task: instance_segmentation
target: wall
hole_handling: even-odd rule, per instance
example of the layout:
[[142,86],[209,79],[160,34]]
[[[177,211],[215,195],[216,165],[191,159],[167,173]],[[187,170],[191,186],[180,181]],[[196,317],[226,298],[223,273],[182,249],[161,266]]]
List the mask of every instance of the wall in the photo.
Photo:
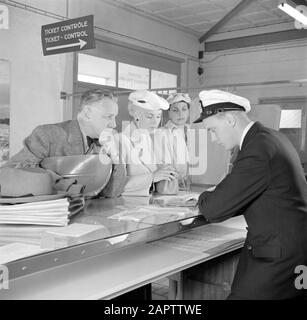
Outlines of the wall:
[[[134,44],[153,49],[163,53],[169,53],[176,56],[181,56],[188,55],[197,57],[198,48],[199,46],[197,37],[188,33],[179,30],[161,23],[129,11],[121,7],[116,6],[116,2],[97,0],[69,0],[69,15],[71,19],[82,15],[95,14],[94,21],[95,26],[98,26],[102,30],[96,30],[97,35],[103,35],[124,41],[130,44]],[[112,33],[106,31],[111,29]],[[123,35],[127,35],[126,39]]]
[[[65,101],[59,99],[60,91],[72,92],[73,76],[73,54],[63,54],[44,57],[42,53],[40,35],[41,25],[59,21],[58,19],[45,16],[19,8],[8,6],[10,17],[10,30],[0,30],[0,43],[5,44],[0,46],[0,58],[10,60],[11,64],[11,126],[10,149],[11,155],[17,152],[22,146],[22,140],[39,124],[57,122],[71,118],[72,112],[72,99]],[[67,15],[71,18],[90,14],[94,14],[94,24],[101,29],[95,29],[96,37],[108,38],[132,45],[141,47],[182,59],[186,62],[188,58],[196,57],[199,49],[198,41],[195,36],[128,11],[101,0],[22,0],[18,2],[62,16]],[[187,62],[183,63],[181,79],[182,85],[186,85],[187,77]]]
[[[266,85],[258,86],[244,86],[249,83],[288,81],[294,81],[302,79],[307,79],[307,40],[261,47],[255,47],[246,49],[229,51],[223,51],[205,55],[204,72],[205,77],[204,84],[207,87],[219,86],[228,84],[230,89],[249,98],[253,104],[258,103],[258,99],[262,97],[277,97],[306,95],[306,82],[301,85],[298,83]],[[241,86],[235,84],[244,84]]]
[[[199,90],[191,90],[192,96],[196,96],[201,89],[210,88],[221,88],[230,90],[246,96],[254,104],[258,103],[258,99],[262,97],[272,97],[295,96],[306,95],[307,77],[307,40],[301,40],[267,46],[251,47],[251,48],[205,53],[201,65],[204,69],[204,73],[200,78],[197,74],[198,62],[190,61],[188,76],[190,88],[199,88]],[[298,82],[286,84],[258,85],[246,85],[261,82],[276,82],[285,80]],[[296,80],[306,79],[304,83]]]
[[[23,138],[31,132],[35,126],[39,124],[63,121],[63,101],[59,99],[59,92],[64,90],[67,71],[66,66],[69,55],[61,55],[44,57],[42,53],[40,33],[41,25],[56,22],[57,20],[33,13],[22,9],[9,6],[9,15],[10,21],[8,30],[0,30],[0,58],[9,60],[11,67],[10,100],[11,112],[10,117],[11,121],[10,140],[10,155],[14,154],[21,148]],[[57,13],[65,13],[65,0],[57,0]],[[51,9],[55,6],[55,1],[44,1],[45,9]],[[46,7],[47,2],[52,4],[51,8]],[[26,4],[31,4],[28,0]]]

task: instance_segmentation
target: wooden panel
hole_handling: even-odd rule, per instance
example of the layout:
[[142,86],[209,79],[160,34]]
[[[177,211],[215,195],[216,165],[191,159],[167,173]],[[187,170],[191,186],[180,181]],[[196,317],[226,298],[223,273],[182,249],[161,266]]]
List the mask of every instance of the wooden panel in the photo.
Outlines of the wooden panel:
[[201,282],[193,280],[188,280],[185,285],[185,293],[189,293],[188,294],[184,296],[184,299],[195,300],[225,300],[230,293],[230,290],[225,289],[224,287],[210,284],[207,283],[205,284]]
[[239,251],[235,251],[206,262],[201,264],[186,271],[183,278],[183,299],[204,300],[221,300],[226,299],[230,292],[237,266],[239,258]]

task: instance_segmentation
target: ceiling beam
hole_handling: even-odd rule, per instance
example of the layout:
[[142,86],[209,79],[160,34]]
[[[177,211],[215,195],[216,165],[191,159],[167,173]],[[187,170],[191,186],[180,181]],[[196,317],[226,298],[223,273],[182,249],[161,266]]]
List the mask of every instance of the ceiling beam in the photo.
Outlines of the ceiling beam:
[[199,42],[202,43],[205,41],[213,34],[219,29],[228,21],[232,18],[247,5],[251,3],[251,0],[243,0],[236,6],[220,20],[210,29],[202,36],[199,38]]
[[242,48],[258,46],[259,45],[267,45],[271,44],[276,43],[307,38],[307,29],[298,29],[300,30],[295,29],[296,30],[289,30],[269,33],[261,34],[250,36],[239,37],[230,39],[215,41],[210,41],[205,43],[205,52],[211,52]]
[[307,5],[307,1],[305,0],[292,0],[292,2],[294,2],[297,6],[300,5],[305,5],[306,6]]

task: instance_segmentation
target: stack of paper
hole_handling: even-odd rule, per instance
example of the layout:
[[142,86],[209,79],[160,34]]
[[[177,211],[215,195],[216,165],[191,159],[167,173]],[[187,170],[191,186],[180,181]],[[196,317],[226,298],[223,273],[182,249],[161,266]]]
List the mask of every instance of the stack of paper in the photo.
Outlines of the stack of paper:
[[[22,204],[6,205],[0,205],[0,224],[24,224],[45,225],[64,226],[68,224],[69,218],[71,214],[69,210],[70,206],[70,202],[66,197],[61,199],[48,201],[34,202]],[[73,209],[73,213],[80,210],[83,206],[82,201],[76,203],[72,203],[71,208]]]
[[0,247],[0,264],[4,264],[13,261],[27,257],[35,255],[40,254],[47,251],[48,250],[42,249],[37,245],[33,245],[21,243],[13,243]]
[[41,248],[54,250],[60,248],[74,245],[108,237],[110,236],[110,232],[105,226],[101,225],[93,225],[74,223],[64,227],[56,227],[50,228],[42,233],[41,238]]

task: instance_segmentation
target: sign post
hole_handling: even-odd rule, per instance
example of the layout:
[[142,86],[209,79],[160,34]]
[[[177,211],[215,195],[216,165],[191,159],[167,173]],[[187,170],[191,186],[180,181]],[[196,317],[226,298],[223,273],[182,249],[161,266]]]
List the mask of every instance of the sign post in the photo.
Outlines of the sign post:
[[94,15],[90,15],[55,23],[42,26],[41,33],[43,53],[44,55],[48,55],[71,52],[91,49],[95,48],[94,29]]

